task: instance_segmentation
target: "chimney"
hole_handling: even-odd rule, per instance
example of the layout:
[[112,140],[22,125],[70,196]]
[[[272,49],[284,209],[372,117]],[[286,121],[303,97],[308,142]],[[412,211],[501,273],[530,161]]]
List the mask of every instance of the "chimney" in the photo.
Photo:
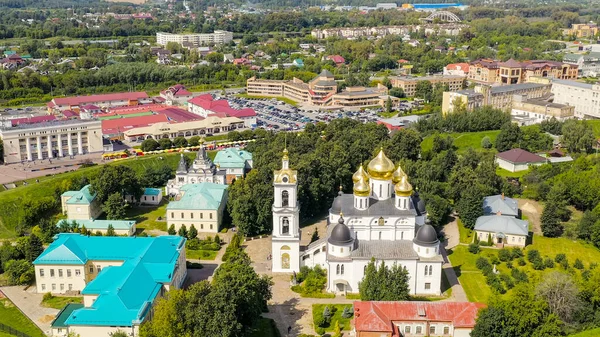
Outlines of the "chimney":
[[501,211],[497,211],[496,215],[502,215]]
[[504,200],[505,196],[503,191],[501,195],[502,200]]

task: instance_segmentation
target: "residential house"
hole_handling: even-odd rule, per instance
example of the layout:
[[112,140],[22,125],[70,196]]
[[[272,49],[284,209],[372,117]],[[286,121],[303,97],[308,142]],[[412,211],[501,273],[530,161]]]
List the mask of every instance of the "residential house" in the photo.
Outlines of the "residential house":
[[292,65],[298,67],[298,68],[302,68],[304,67],[304,63],[302,59],[301,59],[298,58],[293,60]]
[[496,162],[500,168],[504,169],[510,172],[516,172],[525,170],[529,169],[529,166],[532,165],[538,166],[547,163],[547,159],[538,155],[532,153],[522,149],[516,148],[496,154]]
[[84,220],[95,219],[103,213],[101,206],[101,204],[97,198],[97,193],[91,193],[91,185],[87,185],[78,191],[70,191],[64,192],[61,196],[61,203],[62,213],[66,215],[69,220]]
[[59,312],[51,325],[53,335],[58,336],[77,335],[83,337],[108,336],[118,331],[124,331],[131,336],[139,336],[139,326],[152,315],[154,303],[171,288],[180,289],[187,276],[185,249],[185,238],[177,236],[143,237],[123,237],[89,236],[61,233],[34,262],[37,293],[72,294],[83,294],[83,305],[69,305]]
[[329,55],[325,57],[325,60],[329,60],[335,63],[337,67],[345,64],[345,60],[342,56],[338,55]]
[[526,243],[529,232],[529,226],[528,222],[520,219],[520,212],[517,201],[502,194],[485,197],[483,201],[483,211],[484,215],[478,218],[474,228],[476,238],[481,242],[492,241],[492,243],[502,247],[506,245],[524,247]]
[[455,63],[453,64],[449,64],[443,68],[443,75],[451,75],[464,76],[464,77],[468,76],[469,70],[469,64],[467,63]]
[[193,224],[198,232],[205,232],[218,233],[222,224],[223,211],[227,202],[227,185],[204,182],[196,184],[191,184],[185,185],[179,188],[179,192],[172,201],[168,204],[166,212],[167,226],[169,229],[172,224],[177,232],[183,225],[189,230]]
[[591,22],[590,23],[578,24],[572,24],[571,28],[564,31],[564,35],[573,35],[577,38],[593,38],[598,35],[599,31],[598,27],[595,23]]

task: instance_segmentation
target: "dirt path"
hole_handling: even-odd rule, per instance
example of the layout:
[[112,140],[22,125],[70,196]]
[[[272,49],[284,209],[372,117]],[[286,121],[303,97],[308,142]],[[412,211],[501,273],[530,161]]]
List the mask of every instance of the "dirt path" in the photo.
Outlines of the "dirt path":
[[521,212],[529,221],[532,225],[533,233],[537,234],[541,234],[541,223],[540,219],[543,207],[540,203],[534,200],[528,199],[515,199],[518,203],[519,208]]

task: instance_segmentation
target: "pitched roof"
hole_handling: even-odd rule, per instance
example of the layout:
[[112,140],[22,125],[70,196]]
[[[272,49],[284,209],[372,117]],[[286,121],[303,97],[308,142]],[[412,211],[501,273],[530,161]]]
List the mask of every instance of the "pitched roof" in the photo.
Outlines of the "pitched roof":
[[200,107],[219,117],[235,117],[239,118],[256,116],[256,112],[250,108],[246,108],[238,110],[231,108],[227,100],[214,100],[211,94],[207,94],[203,95],[197,96],[187,101],[190,104],[195,105]]
[[90,189],[91,185],[87,184],[89,185],[84,186],[80,191],[75,191],[77,192],[72,194],[71,198],[68,199],[66,203],[69,204],[91,204],[94,200],[96,197],[96,193],[91,193]]
[[80,309],[84,307],[84,304],[76,303],[69,303],[62,309],[52,322],[51,325],[52,328],[66,328],[67,326],[65,322],[74,310]]
[[133,101],[149,97],[146,92],[125,92],[123,93],[117,93],[96,95],[84,96],[80,96],[59,98],[55,98],[51,101],[58,105],[79,105],[93,103],[113,101]]
[[501,62],[499,65],[502,67],[515,68],[521,68],[522,66],[523,65],[519,62],[511,58],[507,61],[505,62]]
[[328,58],[327,59],[332,61],[337,64],[340,64],[345,63],[345,59],[340,55],[330,55],[326,57]]
[[483,202],[483,206],[484,214],[496,214],[499,212],[503,215],[518,216],[518,205],[517,201],[511,198],[507,197],[503,195],[492,195],[484,198]]
[[529,233],[528,227],[529,225],[527,221],[518,219],[512,216],[498,215],[485,215],[478,218],[475,225],[475,230],[498,233],[510,234],[519,235],[523,235],[527,236]]
[[354,306],[355,315],[354,322],[356,331],[361,332],[395,332],[394,322],[408,321],[415,322],[452,322],[454,328],[471,328],[475,326],[475,321],[479,310],[486,305],[481,303],[459,302],[429,302],[407,301],[382,302],[370,301],[355,301]]
[[183,185],[179,190],[184,193],[179,200],[170,202],[167,207],[167,210],[218,210],[221,204],[226,201],[226,193],[227,185],[226,185],[205,182],[197,184],[189,184]]
[[515,164],[522,163],[532,163],[545,162],[548,160],[545,158],[540,156],[519,148],[515,148],[504,152],[499,153],[495,156],[497,157]]
[[250,152],[236,148],[228,148],[218,152],[214,158],[213,162],[221,168],[244,168],[248,160],[252,160],[254,156]]
[[469,70],[469,64],[467,63],[454,63],[452,64],[448,64],[446,67],[447,70],[460,70],[468,72]]

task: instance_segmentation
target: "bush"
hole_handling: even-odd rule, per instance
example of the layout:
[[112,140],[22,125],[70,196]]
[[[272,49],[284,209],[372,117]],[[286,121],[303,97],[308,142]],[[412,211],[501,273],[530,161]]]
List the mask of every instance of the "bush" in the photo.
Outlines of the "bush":
[[595,269],[598,265],[599,264],[595,262],[591,262],[589,266],[590,271],[591,270]]
[[481,270],[488,266],[491,267],[491,266],[488,260],[484,257],[479,257],[476,261],[476,267]]
[[199,250],[200,245],[200,241],[198,238],[194,238],[194,239],[187,240],[186,245],[187,248],[191,250]]
[[524,256],[523,253],[523,251],[519,248],[515,247],[511,249],[511,254],[513,259],[519,258]]
[[482,138],[481,143],[481,147],[485,149],[490,149],[492,147],[492,143],[489,137],[487,136],[486,136]]
[[565,270],[567,270],[569,268],[569,264],[567,259],[566,259],[564,260],[563,260],[559,263],[561,267]]
[[508,249],[504,248],[500,250],[499,249],[498,256],[499,260],[503,262],[505,262],[509,261],[513,259],[513,257],[511,253]]
[[525,272],[522,271],[516,268],[515,268],[511,270],[511,275],[517,284],[518,283],[526,283],[528,282],[528,278]]
[[574,263],[573,267],[577,269],[584,269],[584,266],[582,262],[579,258],[577,258]]
[[524,258],[522,257],[518,259],[518,265],[521,266],[525,266],[526,264],[526,262]]
[[506,262],[506,266],[508,269],[512,269],[514,268],[512,263],[513,262],[510,261]]
[[527,260],[531,263],[533,263],[533,260],[540,259],[541,259],[541,257],[539,253],[540,252],[534,249],[532,249],[527,252]]
[[471,243],[468,249],[470,253],[474,254],[478,254],[480,252],[480,248],[478,244],[476,243]]
[[555,262],[560,264],[562,261],[567,260],[566,255],[562,253],[555,255],[555,260],[554,260]]
[[590,270],[586,270],[582,271],[581,275],[583,280],[588,281],[591,275],[591,274]]
[[221,240],[219,236],[217,235],[215,235],[214,239],[214,243],[218,244],[220,247],[221,241]]
[[322,335],[321,336],[325,334],[325,329],[320,327],[317,327],[315,330],[315,331],[318,335]]
[[512,289],[514,286],[515,285],[513,280],[510,275],[506,274],[500,274],[500,278],[505,285],[506,287],[506,289]]
[[534,259],[532,263],[533,268],[536,270],[543,270],[545,269],[545,265],[541,257],[540,258]]
[[544,264],[546,268],[554,268],[555,265],[554,262],[551,258],[547,257],[544,260]]
[[49,301],[50,300],[54,298],[54,296],[50,293],[52,292],[48,292],[43,295],[43,302]]
[[494,255],[490,257],[490,262],[492,265],[496,265],[500,264],[500,262],[497,256],[495,255]]
[[343,312],[341,316],[344,318],[349,318],[353,316],[353,308],[350,306],[345,306]]

